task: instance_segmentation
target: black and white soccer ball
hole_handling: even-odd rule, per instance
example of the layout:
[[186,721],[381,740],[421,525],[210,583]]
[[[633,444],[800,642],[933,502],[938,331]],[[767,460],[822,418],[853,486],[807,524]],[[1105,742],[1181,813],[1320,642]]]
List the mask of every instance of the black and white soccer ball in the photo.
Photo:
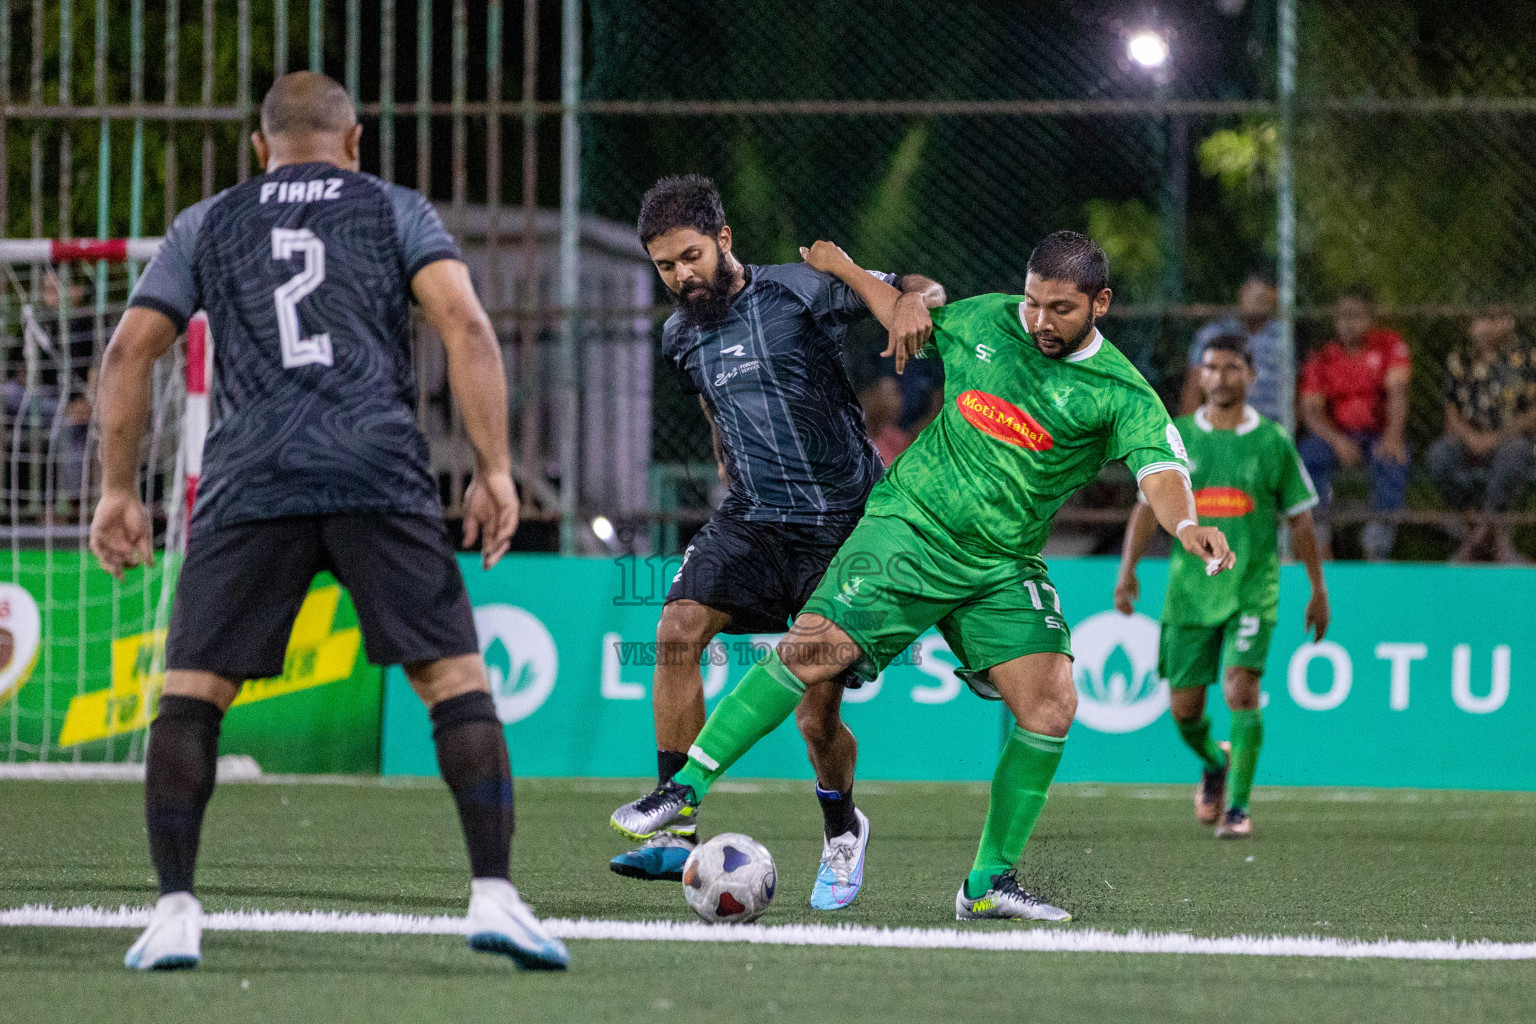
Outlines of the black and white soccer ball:
[[726,832],[700,844],[689,856],[683,868],[683,887],[687,902],[704,921],[711,923],[741,923],[753,921],[764,914],[773,900],[777,885],[776,866],[767,848],[747,835]]

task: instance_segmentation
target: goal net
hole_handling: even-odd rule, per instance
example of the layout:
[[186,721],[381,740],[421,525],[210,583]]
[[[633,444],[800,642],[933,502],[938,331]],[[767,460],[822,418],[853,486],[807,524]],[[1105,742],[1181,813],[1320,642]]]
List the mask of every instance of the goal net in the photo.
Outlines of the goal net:
[[0,261],[6,276],[0,296],[0,395],[3,399],[4,497],[10,549],[8,572],[0,586],[0,762],[131,762],[143,760],[145,732],[163,684],[164,635],[207,421],[206,390],[210,350],[204,321],[198,318],[154,369],[152,414],[143,445],[139,486],[154,529],[155,565],[114,580],[96,564],[89,550],[89,522],[101,488],[95,387],[102,355],[142,265],[157,251],[159,239],[92,241],[0,240]]

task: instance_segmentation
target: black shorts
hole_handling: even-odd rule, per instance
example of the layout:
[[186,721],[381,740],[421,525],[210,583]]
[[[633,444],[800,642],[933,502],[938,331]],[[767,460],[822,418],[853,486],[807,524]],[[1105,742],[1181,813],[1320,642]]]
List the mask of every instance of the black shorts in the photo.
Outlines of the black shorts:
[[731,615],[723,632],[731,634],[777,633],[785,630],[791,617],[797,615],[823,577],[834,555],[857,523],[857,517],[830,526],[748,521],[716,513],[692,539],[666,598],[667,602],[687,599]]
[[443,521],[432,517],[361,513],[280,518],[242,523],[194,534],[179,575],[167,640],[166,659],[168,669],[211,672],[237,682],[280,675],[293,624],[316,574],[329,569],[348,591],[355,606],[369,660],[376,665],[408,664],[479,652],[471,604]]

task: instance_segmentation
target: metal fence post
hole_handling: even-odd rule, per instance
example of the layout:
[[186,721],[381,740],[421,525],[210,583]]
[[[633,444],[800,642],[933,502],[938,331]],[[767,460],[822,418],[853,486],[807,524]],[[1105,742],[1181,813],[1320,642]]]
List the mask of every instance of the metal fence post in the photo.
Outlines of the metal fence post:
[[561,204],[559,254],[559,300],[561,307],[559,371],[561,550],[565,555],[576,553],[576,513],[578,497],[578,462],[577,315],[580,299],[579,276],[580,209],[580,140],[578,116],[580,89],[582,10],[580,0],[562,0],[562,61]]
[[308,69],[313,72],[323,72],[323,0],[310,0],[309,12]]
[[431,193],[431,106],[433,13],[431,0],[418,0],[416,111],[416,190],[429,197]]
[[288,48],[288,13],[287,0],[274,0],[273,78],[279,78],[287,72]]
[[1296,0],[1278,0],[1278,88],[1279,110],[1277,135],[1278,153],[1277,184],[1277,258],[1278,312],[1281,331],[1281,410],[1284,426],[1294,433],[1295,325],[1296,274],[1294,165],[1293,160],[1293,112],[1297,39]]
[[360,0],[347,0],[346,12],[345,63],[345,84],[355,106],[360,103]]

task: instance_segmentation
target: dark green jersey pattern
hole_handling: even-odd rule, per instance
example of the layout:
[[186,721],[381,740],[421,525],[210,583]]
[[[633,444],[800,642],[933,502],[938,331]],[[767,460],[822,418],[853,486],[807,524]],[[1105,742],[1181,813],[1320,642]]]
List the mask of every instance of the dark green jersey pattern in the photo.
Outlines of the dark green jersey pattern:
[[410,349],[410,281],[426,264],[459,257],[459,250],[424,196],[376,178],[319,162],[283,166],[194,205],[176,218],[158,255],[139,279],[129,304],[159,310],[180,327],[200,308],[207,311],[213,344],[212,416],[192,530],[291,516],[354,512],[441,515],[437,486],[429,472],[427,444],[415,421],[416,388]]
[[[841,281],[803,264],[747,266],[747,283],[731,300],[729,312],[720,322],[701,327],[687,323],[677,312],[664,324],[662,350],[686,393],[701,393],[711,408],[723,447],[730,489],[719,513],[741,520],[818,525],[855,522],[884,465],[865,433],[862,411],[842,362],[842,343],[851,322],[871,315],[855,292]],[[897,284],[896,275],[870,272],[887,283]]]
[[1108,461],[1123,460],[1138,478],[1167,469],[1186,473],[1182,443],[1160,399],[1128,359],[1099,335],[1067,359],[1050,359],[1040,353],[1022,323],[1022,297],[992,293],[933,309],[934,341],[946,369],[944,410],[894,463],[870,496],[866,514],[895,516],[908,520],[924,535],[968,555],[988,560],[1038,558],[1056,512],[1071,494],[1094,479]]
[[1203,409],[1174,421],[1186,442],[1200,525],[1220,528],[1237,559],[1233,570],[1208,578],[1203,561],[1174,544],[1162,620],[1167,624],[1213,626],[1221,624],[1240,612],[1273,621],[1279,594],[1278,519],[1309,509],[1319,502],[1315,489],[1286,430],[1249,408],[1236,430],[1214,430]]

